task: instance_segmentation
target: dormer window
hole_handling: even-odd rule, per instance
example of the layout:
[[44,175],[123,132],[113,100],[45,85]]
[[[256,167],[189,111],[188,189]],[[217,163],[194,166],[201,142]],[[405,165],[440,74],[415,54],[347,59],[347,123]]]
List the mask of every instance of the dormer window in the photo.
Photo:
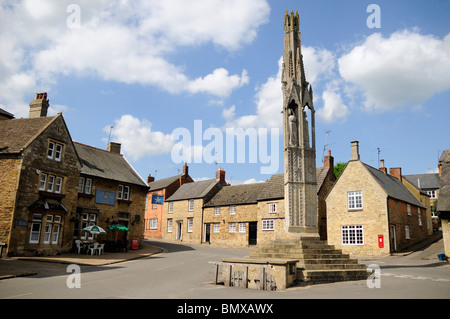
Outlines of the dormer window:
[[49,159],[54,160],[58,162],[60,162],[62,158],[62,155],[63,145],[52,141],[50,141],[48,147],[47,156]]

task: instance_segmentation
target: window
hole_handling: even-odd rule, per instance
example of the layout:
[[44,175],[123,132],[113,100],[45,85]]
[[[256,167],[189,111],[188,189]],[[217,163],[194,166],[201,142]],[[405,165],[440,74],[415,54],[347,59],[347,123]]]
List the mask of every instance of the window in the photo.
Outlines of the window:
[[277,203],[269,203],[269,213],[277,213]]
[[410,239],[410,233],[409,226],[407,225],[405,225],[405,239]]
[[48,158],[59,162],[62,158],[62,155],[63,145],[55,142],[50,141],[49,144],[48,148],[47,155]]
[[30,234],[30,238],[29,243],[34,244],[39,243],[41,229],[42,223],[42,218],[43,218],[42,214],[33,214],[32,219],[31,229]]
[[215,207],[214,210],[214,215],[216,216],[220,216],[220,207]]
[[188,230],[186,231],[191,232],[193,231],[193,218],[189,218],[187,219],[188,223]]
[[213,233],[220,233],[220,223],[214,223],[213,226]]
[[274,219],[263,219],[262,222],[262,230],[265,231],[274,230]]
[[342,242],[343,245],[363,245],[364,243],[363,226],[361,225],[350,225],[348,226],[341,226],[341,230]]
[[236,231],[236,223],[232,222],[234,223],[229,223],[229,233],[235,233]]
[[188,206],[188,211],[193,211],[194,209],[194,199],[189,199]]
[[[85,228],[86,227],[91,226],[96,224],[97,215],[95,214],[83,213],[82,216],[82,224],[81,229]],[[93,240],[94,235],[90,233],[84,232],[82,230],[81,235],[81,239],[86,239]]]
[[411,205],[409,204],[407,204],[407,214],[410,215],[411,215]]
[[169,202],[169,207],[168,210],[169,208],[169,213],[173,213],[173,202]]
[[91,194],[92,192],[92,179],[86,178],[86,181],[84,189],[84,193],[87,194]]
[[430,197],[431,199],[435,199],[436,197],[436,191],[434,190],[429,190],[431,191],[427,191],[427,193]]
[[153,218],[151,219],[150,220],[150,229],[157,229],[158,227],[158,220],[157,218]]
[[57,193],[59,194],[62,192],[63,178],[58,176],[52,175],[45,173],[41,173],[40,175],[39,186],[39,190],[53,193]]
[[157,208],[157,204],[152,204],[152,210],[158,209]]
[[121,200],[130,200],[130,188],[129,186],[119,185],[118,190],[118,199]]
[[231,205],[229,209],[230,215],[235,215],[236,213],[236,207],[235,205]]
[[362,209],[363,205],[362,204],[362,191],[356,191],[354,192],[348,192],[348,209],[351,210],[358,209]]
[[246,223],[239,223],[239,233],[246,233]]
[[418,222],[419,226],[422,226],[422,221],[421,210],[422,209],[418,208]]
[[168,233],[172,233],[173,219],[168,219],[167,222],[167,231]]

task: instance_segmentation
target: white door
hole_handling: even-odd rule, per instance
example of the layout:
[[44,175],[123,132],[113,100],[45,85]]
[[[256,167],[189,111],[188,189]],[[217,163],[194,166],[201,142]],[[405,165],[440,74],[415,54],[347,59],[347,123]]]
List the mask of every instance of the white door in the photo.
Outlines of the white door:
[[177,221],[177,228],[176,239],[178,240],[182,240],[182,226],[183,222],[181,221]]

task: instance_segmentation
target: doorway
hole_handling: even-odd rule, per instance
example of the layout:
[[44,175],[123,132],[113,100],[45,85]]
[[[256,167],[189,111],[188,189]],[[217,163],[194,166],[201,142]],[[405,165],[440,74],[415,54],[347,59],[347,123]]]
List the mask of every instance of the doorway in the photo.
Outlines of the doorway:
[[256,245],[257,243],[257,222],[249,222],[249,245]]
[[210,237],[211,225],[210,223],[206,223],[205,226],[205,235],[204,242],[209,243],[210,243]]
[[178,240],[182,240],[182,226],[183,222],[180,220],[181,221],[177,221],[177,226],[176,239]]
[[395,225],[390,225],[390,248],[391,252],[393,252],[397,251],[396,240],[396,236]]

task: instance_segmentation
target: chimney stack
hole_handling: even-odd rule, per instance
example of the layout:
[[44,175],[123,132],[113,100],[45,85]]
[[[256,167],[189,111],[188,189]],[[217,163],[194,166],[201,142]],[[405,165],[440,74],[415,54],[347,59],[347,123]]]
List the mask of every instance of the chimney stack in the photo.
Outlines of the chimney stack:
[[155,181],[155,177],[152,177],[150,173],[147,178],[147,182],[148,184]]
[[120,153],[121,151],[121,144],[119,143],[111,142],[108,144],[107,151],[113,153],[122,154]]
[[359,149],[359,142],[357,141],[352,141],[351,144],[351,161],[356,160],[360,160]]
[[392,176],[400,180],[401,183],[402,181],[402,179],[401,168],[399,167],[395,168],[390,168],[389,173]]
[[324,167],[330,168],[334,168],[334,159],[331,155],[331,150],[328,150],[328,156],[325,156],[324,159]]
[[387,168],[385,166],[384,159],[381,159],[380,162],[380,169],[378,169],[387,175],[388,174],[387,172]]
[[183,175],[186,175],[184,176],[188,175],[188,167],[186,161],[183,167]]
[[35,98],[35,99],[30,102],[29,118],[36,118],[45,117],[47,116],[47,112],[49,105],[49,101],[47,98],[47,94],[48,93],[45,92],[41,93],[36,93]]
[[219,168],[216,172],[216,179],[220,180],[221,182],[225,182],[225,174],[226,172],[221,168]]

